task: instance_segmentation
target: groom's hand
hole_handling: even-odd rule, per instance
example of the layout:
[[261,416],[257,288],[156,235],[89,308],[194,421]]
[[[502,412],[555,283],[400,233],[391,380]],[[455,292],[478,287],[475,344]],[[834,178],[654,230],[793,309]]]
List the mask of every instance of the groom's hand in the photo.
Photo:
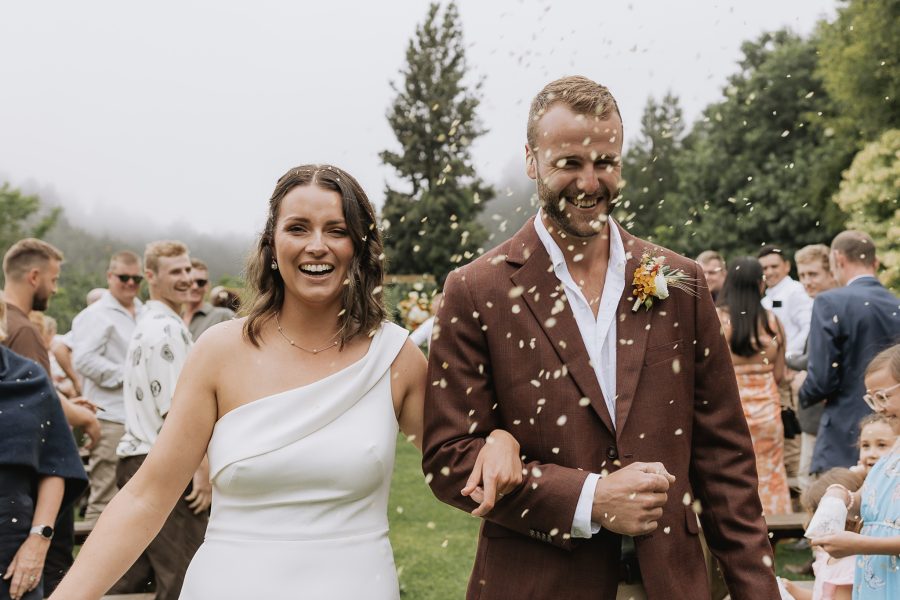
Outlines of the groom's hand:
[[490,434],[478,455],[472,472],[461,492],[462,496],[467,496],[480,505],[472,511],[473,516],[482,517],[489,513],[502,496],[515,490],[523,481],[523,467],[519,452],[520,446],[513,436],[504,430],[497,429]]
[[631,536],[646,534],[656,529],[667,499],[667,492],[671,483],[675,482],[675,477],[667,472],[662,463],[642,463],[638,462],[629,465],[600,479],[596,485],[592,513],[592,521],[611,531]]

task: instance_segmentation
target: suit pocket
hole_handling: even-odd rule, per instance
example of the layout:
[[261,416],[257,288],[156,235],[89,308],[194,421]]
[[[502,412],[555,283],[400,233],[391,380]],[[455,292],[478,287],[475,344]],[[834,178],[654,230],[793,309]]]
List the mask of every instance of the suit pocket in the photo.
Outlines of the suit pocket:
[[682,351],[682,340],[681,339],[654,346],[648,348],[645,354],[644,364],[647,366],[655,365],[675,358],[681,355]]
[[509,529],[489,521],[484,521],[482,528],[482,536],[489,538],[505,538],[520,537],[521,534]]
[[685,511],[685,522],[686,530],[691,534],[695,535],[699,535],[699,526],[698,517],[695,513],[691,506],[684,507]]

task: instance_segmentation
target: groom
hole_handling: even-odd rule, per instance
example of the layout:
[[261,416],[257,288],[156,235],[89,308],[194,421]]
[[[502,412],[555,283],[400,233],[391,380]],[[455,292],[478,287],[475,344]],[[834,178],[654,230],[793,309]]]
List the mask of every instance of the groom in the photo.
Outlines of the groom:
[[[484,517],[468,599],[563,598],[570,600],[608,598],[709,599],[706,568],[698,532],[698,515],[711,551],[720,560],[733,600],[778,599],[772,556],[758,494],[754,456],[728,349],[709,294],[657,285],[650,308],[635,307],[634,275],[645,253],[692,278],[694,289],[703,278],[697,263],[630,235],[608,216],[621,183],[622,122],[615,100],[606,88],[583,77],[567,77],[548,84],[532,102],[527,128],[526,171],[536,181],[541,209],[512,239],[448,276],[433,336],[426,403],[423,467],[434,493],[445,502]],[[510,431],[520,441],[526,475],[517,491],[496,498],[489,487],[480,506],[469,498],[468,476],[489,433],[497,427]]]

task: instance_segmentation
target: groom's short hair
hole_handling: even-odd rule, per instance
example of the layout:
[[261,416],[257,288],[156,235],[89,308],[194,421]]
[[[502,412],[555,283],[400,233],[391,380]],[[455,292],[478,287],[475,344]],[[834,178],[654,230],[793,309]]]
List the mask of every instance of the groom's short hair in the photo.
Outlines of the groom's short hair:
[[577,114],[595,115],[603,119],[607,118],[614,112],[621,119],[621,115],[616,101],[608,88],[582,76],[567,76],[549,83],[536,95],[531,104],[528,118],[527,133],[527,141],[530,147],[535,148],[537,135],[537,123],[546,111],[554,104],[561,103]]

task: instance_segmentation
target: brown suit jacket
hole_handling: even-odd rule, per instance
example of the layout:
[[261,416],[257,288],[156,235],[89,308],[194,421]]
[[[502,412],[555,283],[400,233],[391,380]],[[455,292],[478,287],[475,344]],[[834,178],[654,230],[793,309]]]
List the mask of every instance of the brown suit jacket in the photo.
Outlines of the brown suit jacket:
[[635,539],[644,584],[651,599],[696,599],[710,597],[695,513],[696,505],[711,550],[720,561],[734,600],[779,599],[773,571],[773,559],[758,494],[754,453],[740,402],[730,354],[709,294],[670,289],[671,295],[648,310],[632,311],[632,276],[645,249],[667,256],[668,264],[703,282],[697,263],[620,231],[628,258],[625,289],[617,310],[616,424],[614,428],[570,307],[547,254],[535,231],[532,218],[512,239],[448,276],[432,342],[425,419],[423,467],[434,493],[443,501],[470,512],[476,505],[460,494],[486,436],[495,428],[507,429],[519,440],[528,471],[522,486],[499,501],[483,523],[467,598],[489,600],[529,598],[582,599],[614,598],[619,579],[620,536],[604,529],[590,539],[569,538],[576,505],[588,472],[609,473],[633,462],[661,462],[675,476],[658,530]]

